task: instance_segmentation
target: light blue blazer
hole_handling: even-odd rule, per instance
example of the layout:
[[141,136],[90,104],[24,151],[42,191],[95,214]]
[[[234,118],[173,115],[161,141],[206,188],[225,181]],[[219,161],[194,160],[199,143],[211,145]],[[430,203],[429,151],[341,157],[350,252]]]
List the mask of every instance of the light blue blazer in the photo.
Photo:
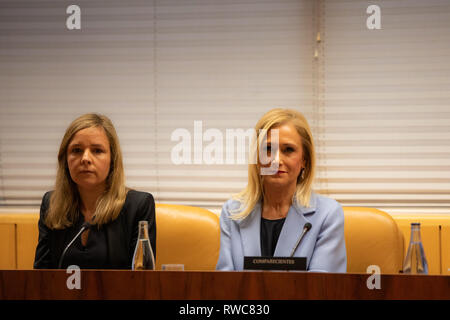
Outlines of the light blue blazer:
[[[344,234],[344,215],[341,205],[335,200],[313,193],[310,202],[310,207],[305,207],[294,202],[290,208],[283,226],[275,249],[274,256],[289,256],[301,234],[305,223],[310,222],[313,226],[305,235],[294,253],[294,257],[307,257],[307,270],[317,272],[332,272],[341,273],[346,272],[347,261]],[[216,270],[243,270],[243,264],[244,256],[261,256],[260,238],[261,208],[261,203],[257,204],[250,214],[246,218],[239,220],[234,220],[230,218],[231,211],[239,208],[240,202],[233,200],[228,200],[223,206],[220,218],[220,252]]]

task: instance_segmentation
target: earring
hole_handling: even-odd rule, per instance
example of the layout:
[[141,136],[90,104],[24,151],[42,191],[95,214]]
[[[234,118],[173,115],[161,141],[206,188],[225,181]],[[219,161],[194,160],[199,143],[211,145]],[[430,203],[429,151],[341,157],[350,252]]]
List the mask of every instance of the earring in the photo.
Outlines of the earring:
[[301,179],[303,180],[304,178],[305,168],[302,168],[300,174]]

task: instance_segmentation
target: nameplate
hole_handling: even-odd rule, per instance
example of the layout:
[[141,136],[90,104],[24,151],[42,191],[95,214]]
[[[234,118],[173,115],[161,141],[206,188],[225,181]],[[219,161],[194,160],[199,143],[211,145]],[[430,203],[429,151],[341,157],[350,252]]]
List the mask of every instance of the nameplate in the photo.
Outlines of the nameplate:
[[244,259],[244,270],[287,270],[306,271],[306,257],[272,257],[250,256],[245,256]]

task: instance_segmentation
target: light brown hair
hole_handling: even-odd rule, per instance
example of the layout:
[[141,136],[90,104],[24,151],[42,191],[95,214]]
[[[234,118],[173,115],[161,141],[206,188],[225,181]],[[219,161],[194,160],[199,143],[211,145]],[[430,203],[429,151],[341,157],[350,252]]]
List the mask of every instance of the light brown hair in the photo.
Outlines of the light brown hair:
[[71,178],[67,162],[67,149],[70,143],[77,132],[84,129],[94,127],[103,128],[110,144],[111,160],[109,173],[106,179],[106,188],[103,194],[97,201],[96,210],[93,217],[92,223],[100,226],[116,219],[120,212],[126,199],[127,189],[125,186],[125,180],[122,155],[118,137],[115,129],[110,119],[103,115],[93,113],[89,113],[79,117],[72,122],[67,129],[61,142],[58,154],[58,165],[55,186],[50,198],[50,202],[45,221],[45,224],[52,229],[62,229],[70,226],[79,218],[80,212],[80,199],[76,183]]
[[[315,157],[314,143],[309,125],[305,117],[299,112],[294,110],[277,108],[271,110],[262,116],[255,126],[256,135],[257,139],[253,139],[255,144],[259,139],[260,132],[267,132],[271,129],[275,128],[287,123],[293,124],[301,138],[305,165],[303,171],[297,179],[297,188],[294,196],[297,202],[305,207],[309,207],[310,199],[312,191],[312,184],[314,179],[316,158]],[[260,167],[258,160],[255,164],[248,164],[248,183],[245,189],[232,198],[242,203],[241,206],[235,213],[231,215],[232,220],[243,219],[249,215],[257,203],[262,199],[264,191],[263,188],[263,177],[260,173]],[[253,150],[258,150],[258,148],[253,148]]]

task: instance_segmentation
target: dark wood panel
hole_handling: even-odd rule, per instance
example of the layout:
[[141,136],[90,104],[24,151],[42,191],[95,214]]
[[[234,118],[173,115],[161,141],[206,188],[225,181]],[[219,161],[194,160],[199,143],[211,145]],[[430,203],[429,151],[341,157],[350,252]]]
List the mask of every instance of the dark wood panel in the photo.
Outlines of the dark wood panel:
[[450,276],[390,275],[381,275],[381,289],[368,289],[367,284],[368,274],[344,274],[289,272],[220,272],[214,271],[196,272],[155,271],[81,270],[81,289],[68,289],[66,282],[71,275],[62,270],[1,270],[0,275],[0,299],[82,299],[100,299],[104,300],[115,299],[135,300],[153,299],[183,300],[187,299],[204,300],[239,300],[243,299],[260,300],[333,299],[450,299]]

